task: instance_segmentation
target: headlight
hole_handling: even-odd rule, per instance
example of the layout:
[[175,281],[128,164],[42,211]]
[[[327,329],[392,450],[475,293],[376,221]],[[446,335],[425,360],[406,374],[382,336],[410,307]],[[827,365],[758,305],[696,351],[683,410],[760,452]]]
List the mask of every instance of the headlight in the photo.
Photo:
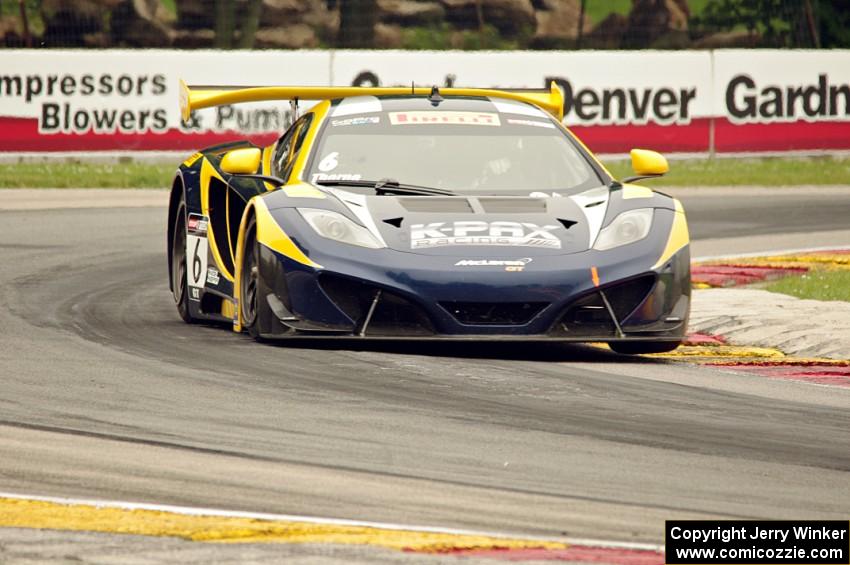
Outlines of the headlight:
[[597,250],[606,250],[638,241],[646,237],[650,231],[653,215],[653,208],[642,208],[624,212],[618,215],[608,226],[601,230],[593,247]]
[[374,249],[386,247],[385,245],[377,240],[367,229],[338,213],[326,210],[306,208],[299,208],[298,211],[313,229],[321,236],[332,240]]

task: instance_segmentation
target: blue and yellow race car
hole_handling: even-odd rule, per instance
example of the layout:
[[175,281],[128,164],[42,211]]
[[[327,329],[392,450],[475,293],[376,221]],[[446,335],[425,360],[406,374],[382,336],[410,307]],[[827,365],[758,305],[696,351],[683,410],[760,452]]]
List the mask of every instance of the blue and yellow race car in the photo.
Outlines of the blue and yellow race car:
[[296,120],[271,147],[257,147],[246,141],[210,147],[192,156],[179,167],[171,190],[168,220],[169,280],[178,311],[185,321],[225,321],[259,339],[310,337],[417,339],[604,341],[621,354],[674,350],[684,338],[690,307],[689,237],[683,208],[677,199],[630,183],[667,172],[667,161],[658,153],[635,149],[631,154],[635,176],[618,182],[562,123],[563,98],[558,87],[540,91],[453,88],[263,87],[182,87],[181,103],[184,120],[192,110],[226,104],[274,100],[319,101]]

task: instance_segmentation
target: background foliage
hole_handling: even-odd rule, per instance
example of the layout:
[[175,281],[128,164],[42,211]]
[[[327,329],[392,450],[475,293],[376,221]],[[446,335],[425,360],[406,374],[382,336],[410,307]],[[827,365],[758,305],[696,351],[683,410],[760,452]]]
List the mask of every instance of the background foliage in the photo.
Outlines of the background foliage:
[[687,48],[752,47],[827,48],[850,47],[850,0],[0,0],[0,34],[3,46],[65,47],[292,48],[341,48],[474,49]]

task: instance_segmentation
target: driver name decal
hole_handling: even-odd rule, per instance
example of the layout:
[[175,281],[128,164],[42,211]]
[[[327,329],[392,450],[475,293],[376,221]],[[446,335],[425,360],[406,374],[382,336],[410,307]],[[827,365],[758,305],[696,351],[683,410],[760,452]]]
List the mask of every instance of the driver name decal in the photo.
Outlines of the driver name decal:
[[415,224],[411,226],[411,249],[421,249],[448,246],[500,246],[543,247],[553,249],[561,249],[561,239],[551,232],[564,228],[559,225],[547,225],[539,226],[534,223],[505,221],[456,221],[451,223],[443,222],[436,222],[425,224]]

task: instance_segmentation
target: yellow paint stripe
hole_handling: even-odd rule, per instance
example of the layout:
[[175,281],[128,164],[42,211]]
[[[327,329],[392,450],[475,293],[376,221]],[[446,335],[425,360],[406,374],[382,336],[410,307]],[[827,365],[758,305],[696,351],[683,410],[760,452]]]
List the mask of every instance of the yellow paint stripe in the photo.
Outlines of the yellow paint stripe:
[[668,353],[652,354],[651,357],[672,358],[680,358],[684,357],[689,358],[701,357],[708,358],[758,358],[762,359],[769,358],[774,359],[786,357],[783,352],[774,348],[750,347],[727,345],[719,345],[701,346],[681,346],[675,350]]
[[[645,355],[650,357],[672,359],[682,359],[691,362],[702,362],[705,358],[714,361],[720,359],[735,360],[748,358],[777,360],[778,359],[785,359],[785,354],[780,350],[773,348],[750,347],[729,345],[697,345],[691,346],[683,345],[671,352]],[[597,348],[610,349],[607,343],[600,342],[584,344]]]
[[650,198],[655,194],[652,190],[646,187],[632,184],[623,184],[622,193],[622,199]]
[[299,183],[295,184],[289,184],[283,187],[283,191],[290,197],[323,199],[326,198],[325,194],[312,185],[305,183]]
[[820,253],[818,254],[807,254],[792,256],[771,256],[757,259],[768,261],[784,261],[810,263],[830,263],[840,265],[850,265],[850,254],[836,254]]
[[687,222],[682,205],[678,199],[674,199],[676,209],[673,222],[666,246],[660,257],[656,263],[652,268],[657,269],[667,261],[677,252],[689,244],[689,236]]
[[379,546],[399,550],[411,550],[425,552],[438,552],[452,549],[535,548],[562,549],[567,547],[565,543],[477,535],[424,532],[412,530],[392,530],[373,527],[215,516],[199,516],[152,510],[133,510],[77,504],[62,504],[51,502],[0,498],[0,527],[28,528],[99,532],[181,538],[201,542],[234,543],[324,543]]
[[265,201],[260,197],[253,200],[256,213],[257,231],[257,241],[299,263],[318,269],[323,267],[310,259],[285,233],[272,216]]
[[196,161],[202,157],[203,157],[203,153],[198,152],[192,155],[183,162],[183,165],[187,167],[191,167]]
[[235,303],[227,299],[223,299],[221,306],[221,315],[229,319],[233,319],[235,312]]
[[[271,175],[271,161],[273,154],[274,149],[278,143],[276,141],[273,145],[263,148],[262,167],[262,174],[267,175]],[[276,188],[272,183],[264,182],[263,186],[267,192]]]
[[272,216],[263,198],[258,196],[251,199],[240,223],[235,262],[235,271],[238,275],[234,282],[234,293],[236,313],[233,326],[233,331],[242,332],[242,313],[239,304],[241,272],[244,258],[243,253],[244,242],[246,234],[248,213],[253,207],[257,224],[257,240],[268,247],[283,254],[296,261],[317,269],[322,267],[307,257],[304,253],[285,233]]
[[306,164],[312,152],[315,148],[316,138],[323,122],[328,114],[330,107],[330,101],[323,101],[315,106],[311,111],[313,116],[309,129],[293,166],[293,171],[290,177],[289,184],[304,180],[303,177]]
[[[215,178],[226,184],[224,180],[208,160],[205,157],[202,162],[200,174],[201,198],[202,214],[210,218],[209,197],[209,189],[211,180]],[[214,259],[219,270],[228,280],[233,281],[234,279],[233,275],[225,266],[219,251],[219,247],[216,241],[212,227],[210,226],[207,232],[207,236]],[[230,253],[229,248],[225,252]]]
[[[233,259],[231,251],[234,247],[234,243],[231,236],[231,227],[230,222],[231,212],[230,208],[231,198],[233,191],[227,188],[225,195],[225,221],[228,246],[227,252],[231,255],[231,259]],[[208,228],[208,232],[213,232],[211,224]]]
[[844,269],[850,269],[850,255],[814,255],[753,257],[723,260],[716,260],[698,263],[701,265],[711,266],[712,265],[733,265],[745,267],[750,266],[780,268],[798,267],[815,265],[829,268]]
[[[812,358],[787,356],[780,359],[771,359],[772,362],[780,364],[777,366],[794,366],[802,368],[822,366],[839,367],[850,367],[850,360],[833,359],[823,358]],[[743,360],[735,360],[737,364],[746,365],[758,365],[765,360],[753,359],[745,359]],[[707,364],[714,364],[723,363],[723,361],[714,360]]]

